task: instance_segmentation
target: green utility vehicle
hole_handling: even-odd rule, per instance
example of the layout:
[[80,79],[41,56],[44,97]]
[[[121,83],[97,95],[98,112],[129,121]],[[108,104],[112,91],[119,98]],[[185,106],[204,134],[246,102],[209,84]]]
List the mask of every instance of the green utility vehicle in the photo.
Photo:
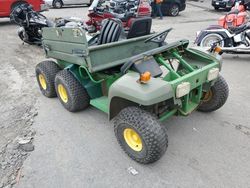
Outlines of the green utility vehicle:
[[43,61],[36,66],[36,75],[42,93],[47,97],[58,97],[63,106],[70,112],[80,111],[92,106],[108,114],[110,120],[114,120],[114,131],[117,139],[123,150],[135,161],[145,164],[157,161],[166,151],[168,144],[166,129],[159,123],[174,115],[186,116],[197,109],[203,112],[215,111],[224,105],[228,96],[228,85],[220,74],[221,64],[218,46],[209,52],[188,48],[189,41],[182,40],[169,44],[164,42],[170,29],[157,34],[153,34],[99,45],[89,45],[85,35],[85,31],[80,28],[43,28],[43,44],[47,57],[57,61],[49,60]]

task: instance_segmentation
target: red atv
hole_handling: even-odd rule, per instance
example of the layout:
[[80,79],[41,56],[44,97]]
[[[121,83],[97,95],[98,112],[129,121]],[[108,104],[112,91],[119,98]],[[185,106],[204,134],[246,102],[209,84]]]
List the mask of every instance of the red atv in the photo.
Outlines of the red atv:
[[94,0],[92,4],[89,9],[89,15],[88,13],[89,20],[86,22],[88,33],[99,31],[103,20],[109,18],[113,18],[120,19],[122,22],[124,29],[128,31],[134,19],[138,18],[139,17],[150,17],[151,15],[151,7],[148,0]]

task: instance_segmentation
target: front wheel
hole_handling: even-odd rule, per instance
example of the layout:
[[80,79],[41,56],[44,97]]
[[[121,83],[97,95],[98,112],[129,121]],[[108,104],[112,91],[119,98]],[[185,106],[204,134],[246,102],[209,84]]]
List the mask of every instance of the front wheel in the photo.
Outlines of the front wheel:
[[26,43],[32,45],[33,44],[32,40],[31,42],[28,35],[24,30],[20,30],[19,32],[18,30],[18,35],[21,40]]
[[203,94],[202,102],[198,108],[198,111],[207,112],[211,112],[217,110],[222,107],[225,103],[227,99],[229,94],[229,90],[228,85],[224,78],[221,76],[219,76],[217,80],[212,87],[211,87],[209,91]]
[[25,31],[21,30],[23,28],[18,29],[21,31],[18,31],[18,35],[21,40],[25,42],[25,38],[27,38],[25,35]]
[[160,124],[156,118],[148,112],[136,107],[127,107],[121,111],[115,119],[114,124],[114,131],[117,139],[120,145],[127,155],[137,162],[144,164],[152,163],[160,159],[167,149],[168,141],[166,133],[164,129]]
[[218,42],[218,43],[220,47],[224,47],[224,41],[222,36],[216,33],[212,33],[208,34],[201,40],[200,45],[202,47],[211,47],[214,43]]

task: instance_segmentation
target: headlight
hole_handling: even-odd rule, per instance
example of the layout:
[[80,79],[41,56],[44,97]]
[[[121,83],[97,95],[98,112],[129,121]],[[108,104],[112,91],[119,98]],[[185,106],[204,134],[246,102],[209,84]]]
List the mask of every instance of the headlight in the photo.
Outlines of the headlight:
[[176,89],[176,97],[179,98],[183,96],[188,94],[190,91],[190,83],[188,82],[184,82],[180,84],[179,84]]
[[211,69],[210,69],[207,76],[207,80],[209,81],[213,80],[217,78],[219,74],[219,68],[213,68]]

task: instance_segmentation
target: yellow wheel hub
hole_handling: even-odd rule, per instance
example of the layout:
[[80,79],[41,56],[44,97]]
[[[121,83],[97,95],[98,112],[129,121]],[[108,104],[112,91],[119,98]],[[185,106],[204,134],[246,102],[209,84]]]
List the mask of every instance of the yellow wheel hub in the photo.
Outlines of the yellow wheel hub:
[[45,78],[42,74],[39,74],[38,76],[39,82],[43,90],[46,90],[47,88],[47,84]]
[[64,103],[67,103],[68,101],[68,96],[67,92],[65,88],[62,84],[59,84],[58,87],[58,92],[61,99]]
[[203,97],[202,101],[203,99],[203,102],[207,102],[210,101],[213,96],[213,94],[211,90],[207,91],[209,92],[204,93]]
[[140,137],[137,132],[136,133],[133,129],[129,128],[126,128],[123,133],[124,138],[129,147],[135,151],[141,151],[142,149],[142,141]]

